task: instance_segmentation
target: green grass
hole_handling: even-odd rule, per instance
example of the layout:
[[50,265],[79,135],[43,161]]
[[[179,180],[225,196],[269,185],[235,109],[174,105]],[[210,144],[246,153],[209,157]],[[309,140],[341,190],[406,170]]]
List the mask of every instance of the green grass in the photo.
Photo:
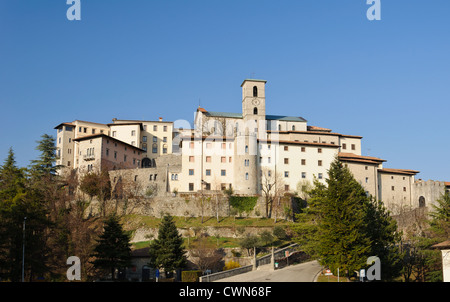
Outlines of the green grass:
[[[220,217],[218,223],[216,217],[204,217],[202,222],[202,217],[178,217],[174,216],[174,222],[178,228],[208,227],[237,227],[241,226],[246,227],[272,227],[280,225],[289,225],[289,222],[280,219],[274,224],[274,219],[262,218],[258,218]],[[129,229],[135,229],[140,227],[157,228],[161,220],[160,218],[150,216],[136,215],[128,215],[123,219],[130,226]]]

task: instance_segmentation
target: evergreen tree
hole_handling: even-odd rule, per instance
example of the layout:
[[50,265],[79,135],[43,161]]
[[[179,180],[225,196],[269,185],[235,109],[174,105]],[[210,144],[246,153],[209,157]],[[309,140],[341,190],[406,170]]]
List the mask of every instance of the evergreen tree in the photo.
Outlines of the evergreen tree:
[[56,160],[57,158],[56,153],[56,149],[55,140],[53,136],[46,134],[41,135],[41,140],[37,141],[38,145],[35,149],[41,152],[38,159],[31,161],[32,166],[32,170],[40,176],[44,174],[45,175],[49,174],[54,175],[60,167],[55,165]]
[[[3,278],[13,281],[19,281],[21,277],[23,245],[25,242],[25,273],[28,280],[35,276],[42,275],[47,269],[45,259],[47,252],[45,244],[45,230],[49,227],[49,222],[47,218],[47,212],[41,201],[30,188],[29,181],[26,177],[23,169],[17,168],[12,149],[10,149],[8,156],[0,170],[0,266]],[[24,235],[23,226],[25,217],[27,217],[26,229]]]
[[185,267],[187,263],[187,259],[185,255],[186,252],[183,247],[183,240],[177,229],[172,217],[169,215],[165,215],[162,220],[159,227],[158,236],[150,245],[149,253],[150,255],[150,259],[149,266],[160,269],[164,268],[165,271],[170,273],[177,269]]
[[366,225],[364,208],[367,198],[364,190],[353,177],[348,168],[343,165],[340,161],[336,160],[331,164],[328,174],[330,178],[326,179],[327,187],[318,205],[322,216],[319,223],[319,246],[318,253],[322,263],[328,266],[335,272],[339,267],[341,272],[346,271],[350,273],[365,266],[372,242],[366,233]]
[[437,200],[437,204],[432,204],[432,212],[430,213],[431,219],[429,223],[430,229],[437,241],[444,241],[450,239],[450,193],[446,191],[445,193],[441,194],[440,198]]
[[105,221],[104,232],[99,237],[93,255],[96,259],[92,262],[95,267],[98,268],[110,271],[112,279],[115,280],[115,270],[118,269],[125,268],[131,264],[131,253],[130,234],[124,231],[117,216],[111,216]]
[[374,256],[380,257],[382,280],[392,279],[399,274],[401,268],[399,254],[397,245],[400,239],[395,221],[389,215],[381,201],[375,201],[371,196],[367,196],[364,189],[354,178],[349,169],[336,158],[328,172],[329,176],[325,185],[315,180],[313,189],[307,193],[310,195],[307,208],[297,215],[298,222],[294,228],[296,234],[296,240],[308,254],[319,259],[322,265],[326,265],[336,273],[338,267],[342,273],[346,270],[349,274],[367,267],[367,257]]

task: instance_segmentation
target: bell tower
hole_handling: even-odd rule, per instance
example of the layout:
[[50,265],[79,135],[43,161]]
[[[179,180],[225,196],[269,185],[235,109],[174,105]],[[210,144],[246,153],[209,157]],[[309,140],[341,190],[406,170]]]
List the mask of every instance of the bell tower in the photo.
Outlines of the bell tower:
[[241,86],[242,88],[242,115],[245,122],[249,121],[254,120],[258,121],[258,126],[260,121],[265,121],[266,116],[265,109],[265,85],[267,81],[263,80],[249,79],[245,79]]

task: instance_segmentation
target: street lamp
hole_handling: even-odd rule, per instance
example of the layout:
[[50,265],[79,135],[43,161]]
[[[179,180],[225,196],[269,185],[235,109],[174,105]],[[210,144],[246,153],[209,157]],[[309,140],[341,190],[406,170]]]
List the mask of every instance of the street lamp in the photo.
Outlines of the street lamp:
[[27,217],[24,217],[23,226],[23,246],[22,263],[22,282],[24,282],[24,269],[25,253],[25,233],[26,221]]

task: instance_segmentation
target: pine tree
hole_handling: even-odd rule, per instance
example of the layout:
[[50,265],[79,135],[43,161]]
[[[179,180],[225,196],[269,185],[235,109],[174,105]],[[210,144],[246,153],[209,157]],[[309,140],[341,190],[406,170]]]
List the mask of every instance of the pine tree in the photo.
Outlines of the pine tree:
[[297,217],[297,222],[294,228],[296,234],[296,240],[308,254],[319,259],[322,265],[326,265],[335,272],[339,268],[341,272],[346,271],[350,274],[362,268],[367,268],[366,259],[371,256],[377,256],[381,262],[381,275],[384,280],[392,279],[400,273],[400,256],[397,245],[400,239],[395,221],[391,217],[381,201],[375,201],[371,196],[367,196],[364,189],[354,178],[349,169],[336,158],[329,168],[329,177],[326,181],[326,185],[315,180],[313,189],[308,192],[309,196],[308,205]]
[[177,229],[172,217],[169,215],[165,215],[160,224],[158,234],[158,238],[152,242],[149,249],[150,259],[149,266],[160,269],[164,268],[165,271],[170,273],[177,269],[185,267],[187,263],[186,253],[183,247],[183,240]]
[[131,261],[131,253],[130,234],[124,231],[117,216],[111,216],[105,221],[104,232],[99,237],[93,255],[95,259],[92,263],[94,267],[110,271],[112,280],[115,280],[115,270],[118,269],[124,268],[130,265]]
[[339,268],[350,273],[363,267],[369,255],[372,242],[366,233],[366,225],[364,208],[367,198],[364,190],[357,182],[347,167],[343,165],[340,161],[336,160],[331,164],[329,171],[329,177],[326,181],[327,187],[319,204],[319,206],[322,217],[319,223],[319,241],[320,243],[318,253],[323,263],[335,271]]
[[39,175],[46,174],[55,175],[56,171],[61,167],[55,165],[55,163],[57,158],[56,153],[56,149],[55,140],[53,136],[46,134],[41,135],[41,140],[37,141],[38,145],[35,149],[41,152],[38,159],[31,161],[32,166],[32,170]]
[[437,241],[444,241],[450,238],[450,192],[446,192],[442,194],[438,200],[437,199],[437,204],[432,204],[432,212],[430,213],[431,219],[429,223],[430,225],[430,229],[435,237]]

